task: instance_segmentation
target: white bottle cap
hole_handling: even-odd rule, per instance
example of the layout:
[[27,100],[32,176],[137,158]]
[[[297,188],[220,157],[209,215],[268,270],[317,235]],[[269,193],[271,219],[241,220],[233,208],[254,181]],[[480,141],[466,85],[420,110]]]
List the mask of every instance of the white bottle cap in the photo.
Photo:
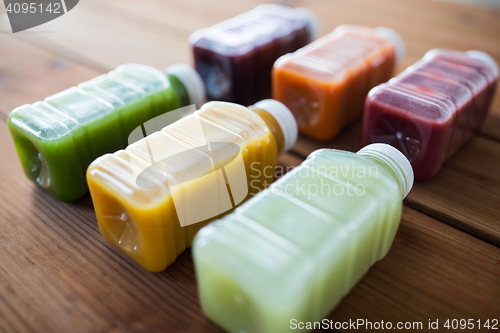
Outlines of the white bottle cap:
[[466,52],[465,52],[469,58],[470,58],[481,61],[482,62],[489,66],[495,74],[497,77],[499,73],[499,69],[497,64],[493,58],[485,52],[477,50],[470,50]]
[[404,41],[400,35],[394,30],[390,28],[386,27],[378,27],[374,29],[376,33],[376,34],[391,41],[393,44],[395,48],[396,54],[396,62],[397,64],[401,64],[405,56],[405,45]]
[[307,8],[303,7],[298,7],[293,9],[297,12],[298,16],[299,14],[299,19],[305,22],[306,27],[309,34],[310,42],[314,40],[319,37],[321,30],[319,19],[313,11]]
[[173,75],[179,79],[186,89],[191,103],[195,104],[198,109],[205,102],[206,96],[205,87],[201,78],[194,68],[186,64],[179,63],[181,64],[176,64],[169,67],[164,70],[164,73]]
[[289,108],[282,103],[276,100],[272,99],[267,99],[259,101],[253,107],[264,110],[273,116],[276,120],[281,128],[284,138],[284,152],[288,151],[292,148],[296,141],[298,136],[298,128],[297,123],[292,113]]
[[398,178],[402,195],[402,199],[404,199],[412,188],[414,181],[414,174],[410,163],[403,153],[388,144],[380,143],[375,143],[366,146],[357,152],[357,154],[371,157],[387,165],[394,173]]

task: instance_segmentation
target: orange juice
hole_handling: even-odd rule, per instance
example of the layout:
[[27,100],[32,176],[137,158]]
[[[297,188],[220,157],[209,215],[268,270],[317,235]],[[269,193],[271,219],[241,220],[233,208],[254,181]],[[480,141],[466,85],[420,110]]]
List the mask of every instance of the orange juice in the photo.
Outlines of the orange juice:
[[392,75],[394,69],[396,58],[401,59],[404,52],[404,44],[398,34],[389,28],[371,28],[359,26],[340,26],[331,33],[295,52],[281,57],[275,62],[272,73],[273,83],[273,98],[282,102],[291,110],[297,121],[300,133],[321,141],[327,141],[333,139],[341,129],[360,115],[363,109],[363,105],[366,95],[371,88],[389,79]]
[[292,146],[297,136],[297,127],[291,112],[282,104],[273,100],[264,100],[249,108],[232,103],[212,102],[205,104],[201,109],[113,154],[104,155],[93,162],[87,172],[87,178],[101,233],[111,243],[145,268],[152,271],[161,271],[173,262],[180,253],[190,246],[197,231],[212,220],[228,212],[251,195],[267,187],[273,180],[278,154]]

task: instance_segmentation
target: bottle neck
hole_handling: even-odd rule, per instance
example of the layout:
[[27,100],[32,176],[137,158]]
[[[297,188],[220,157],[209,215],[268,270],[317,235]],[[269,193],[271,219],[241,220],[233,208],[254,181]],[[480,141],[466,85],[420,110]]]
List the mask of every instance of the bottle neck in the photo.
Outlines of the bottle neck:
[[181,107],[189,105],[191,103],[188,92],[183,83],[175,76],[170,74],[166,74],[167,77],[175,94],[179,101],[179,103]]
[[395,182],[399,185],[402,198],[400,199],[404,199],[411,189],[413,185],[414,177],[413,171],[410,163],[404,155],[395,148],[386,144],[377,143],[366,146],[357,152],[358,155],[362,155],[374,161],[388,171],[394,178]]
[[395,183],[399,185],[401,194],[402,195],[402,199],[404,199],[404,192],[405,180],[401,179],[395,171],[394,168],[390,167],[387,163],[382,160],[378,159],[377,157],[371,156],[365,156],[368,158],[373,161],[380,167],[389,172],[393,178]]
[[195,70],[194,68],[186,64],[177,64],[171,66],[167,68],[163,71],[172,82],[178,83],[182,85],[182,89],[178,89],[178,93],[182,94],[181,98],[185,100],[187,94],[188,101],[186,105],[191,104],[195,104],[198,109],[204,102],[206,97],[204,84],[199,74]]
[[281,127],[278,122],[271,114],[264,110],[259,108],[254,107],[250,107],[250,109],[261,117],[264,121],[270,130],[276,142],[278,150],[278,154],[280,154],[284,151],[285,141],[284,135]]

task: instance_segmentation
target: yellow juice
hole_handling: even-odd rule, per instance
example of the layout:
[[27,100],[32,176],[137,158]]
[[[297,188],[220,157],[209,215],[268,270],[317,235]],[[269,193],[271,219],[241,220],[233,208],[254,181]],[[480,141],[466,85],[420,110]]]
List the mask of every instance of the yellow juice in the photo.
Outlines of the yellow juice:
[[173,262],[180,253],[190,246],[197,231],[211,221],[230,211],[247,198],[268,186],[273,180],[278,154],[292,146],[297,136],[297,127],[289,110],[278,101],[266,100],[248,108],[236,104],[221,102],[209,102],[194,113],[130,145],[124,150],[98,158],[90,166],[87,172],[87,179],[101,233],[107,240],[145,268],[152,271],[161,271]]

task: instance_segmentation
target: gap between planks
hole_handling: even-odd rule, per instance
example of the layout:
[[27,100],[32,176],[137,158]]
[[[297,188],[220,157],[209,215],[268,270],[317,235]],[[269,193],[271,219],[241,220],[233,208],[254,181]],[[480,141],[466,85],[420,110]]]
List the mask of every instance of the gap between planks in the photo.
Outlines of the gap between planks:
[[[191,61],[190,47],[187,41],[189,34],[199,28],[208,26],[252,8],[263,1],[253,0],[234,2],[229,5],[221,0],[215,0],[209,3],[200,2],[195,0],[171,1],[149,0],[146,5],[140,5],[134,0],[112,0],[104,2],[95,0],[90,0],[79,5],[78,11],[72,11],[70,16],[55,20],[42,29],[51,29],[60,32],[56,34],[19,34],[19,36],[33,43],[100,70],[104,69],[109,70],[124,62],[137,62],[146,63],[160,68],[176,62]],[[433,1],[409,1],[402,6],[395,0],[381,0],[376,3],[366,0],[357,0],[348,2],[338,1],[333,5],[325,1],[309,2],[300,1],[291,3],[297,6],[304,5],[316,11],[323,24],[323,32],[331,31],[337,24],[350,23],[377,25],[387,25],[399,31],[407,43],[407,56],[401,68],[406,67],[419,59],[427,50],[437,47],[463,49],[480,49],[490,53],[495,59],[500,60],[500,48],[496,38],[500,33],[500,12],[460,4],[444,3]],[[500,141],[500,98],[497,93],[489,116],[480,131],[481,135]],[[103,48],[102,45],[113,43],[114,48]],[[407,25],[408,21],[414,21],[413,25]],[[367,9],[360,13],[359,7]],[[83,32],[81,26],[88,26]],[[128,38],[122,39],[125,34]]]
[[[73,204],[61,203],[35,187],[24,175],[18,164],[11,162],[17,158],[4,123],[0,123],[0,152],[5,158],[0,161],[0,180],[4,189],[0,194],[0,205],[4,207],[0,214],[4,222],[0,226],[5,251],[1,251],[0,292],[10,297],[0,300],[0,312],[10,314],[6,330],[11,331],[14,325],[19,331],[35,331],[46,330],[56,332],[73,331],[74,325],[79,325],[77,331],[84,332],[95,331],[96,327],[103,330],[160,331],[166,327],[189,332],[223,332],[203,315],[198,303],[193,266],[190,251],[186,251],[166,271],[156,274],[143,270],[126,256],[111,246],[100,236],[89,196]],[[455,316],[485,319],[498,313],[500,305],[496,300],[500,297],[500,287],[496,281],[500,271],[500,249],[405,206],[399,230],[389,254],[371,269],[328,318],[337,321],[361,318],[394,322],[408,320],[446,319]],[[288,165],[297,157],[286,155],[279,159],[281,164]]]
[[[500,164],[500,146],[483,139],[473,138],[474,142],[480,141],[484,143],[489,143],[489,148],[494,148],[497,153],[492,155],[497,159],[487,163],[489,171],[473,175],[473,180],[467,177],[463,178],[469,187],[460,191],[456,189],[446,190],[449,183],[454,177],[445,171],[448,164],[458,163],[460,168],[464,169],[456,155],[436,177],[445,179],[437,183],[434,179],[426,183],[417,183],[406,201],[409,205],[426,214],[476,236],[497,246],[500,244],[500,227],[496,221],[500,219],[495,209],[498,205],[495,200],[499,201],[500,194],[493,192],[493,196],[488,191],[495,191],[490,182],[499,183],[499,178],[494,171],[495,163]],[[12,37],[3,35],[0,40],[9,47],[2,61],[21,61],[28,66],[15,66],[7,68],[0,83],[0,97],[4,105],[0,105],[0,109],[6,116],[8,109],[21,105],[19,101],[34,102],[95,76],[100,72],[60,57],[24,41],[19,41]],[[315,149],[326,147],[355,151],[360,148],[359,142],[361,133],[360,126],[358,122],[344,130],[335,141],[325,144],[321,144],[301,137],[291,152],[303,158]],[[465,194],[465,200],[469,203],[465,207],[457,202],[449,201],[442,207],[434,206],[445,198],[456,198],[459,193]],[[480,215],[475,210],[479,207],[488,213],[486,226]],[[469,154],[465,154],[467,161],[474,160],[470,155],[474,155],[474,151],[469,150]],[[432,193],[437,190],[442,193],[442,198],[437,197]],[[472,188],[474,196],[469,201],[469,193]],[[459,175],[460,169],[453,168],[454,173]],[[479,158],[487,156],[485,151]],[[26,82],[34,83],[26,86]],[[4,104],[10,106],[5,109]],[[434,200],[427,200],[430,196]],[[454,186],[459,187],[460,183]]]

